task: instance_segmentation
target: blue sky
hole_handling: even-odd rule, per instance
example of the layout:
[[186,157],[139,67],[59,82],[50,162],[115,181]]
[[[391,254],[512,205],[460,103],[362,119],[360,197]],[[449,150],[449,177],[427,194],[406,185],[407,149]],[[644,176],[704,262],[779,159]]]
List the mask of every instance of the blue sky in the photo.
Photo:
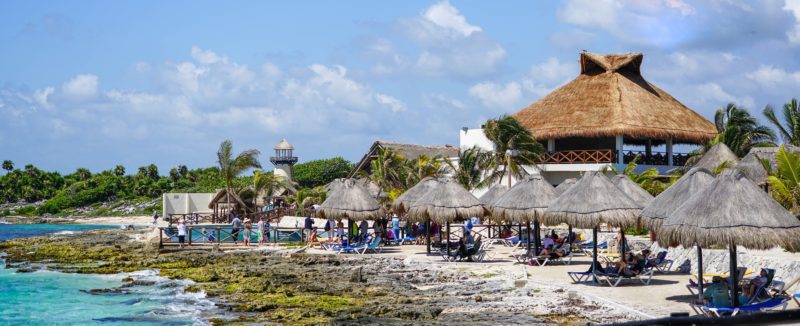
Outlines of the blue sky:
[[164,171],[180,163],[199,168],[214,165],[216,148],[223,139],[232,139],[235,149],[258,148],[265,168],[273,145],[285,136],[294,146],[301,161],[338,156],[357,161],[375,139],[428,144],[457,144],[459,127],[476,127],[485,119],[515,112],[577,75],[580,50],[602,53],[644,52],[643,75],[709,119],[718,107],[734,101],[758,115],[766,104],[779,106],[800,92],[800,0],[773,1],[571,0],[566,1],[294,1],[276,2],[254,1],[3,1],[0,11],[0,159],[12,159],[19,167],[29,162],[46,169],[70,172],[81,166],[100,171],[121,163],[130,170],[153,162]]

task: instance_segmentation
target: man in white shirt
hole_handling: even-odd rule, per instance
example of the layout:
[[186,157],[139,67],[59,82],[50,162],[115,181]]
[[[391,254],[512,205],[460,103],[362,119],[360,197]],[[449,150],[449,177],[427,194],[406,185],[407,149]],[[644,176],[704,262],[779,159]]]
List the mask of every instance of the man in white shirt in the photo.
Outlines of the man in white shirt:
[[179,246],[182,250],[185,241],[186,233],[186,225],[185,225],[183,220],[181,219],[177,227],[178,233]]

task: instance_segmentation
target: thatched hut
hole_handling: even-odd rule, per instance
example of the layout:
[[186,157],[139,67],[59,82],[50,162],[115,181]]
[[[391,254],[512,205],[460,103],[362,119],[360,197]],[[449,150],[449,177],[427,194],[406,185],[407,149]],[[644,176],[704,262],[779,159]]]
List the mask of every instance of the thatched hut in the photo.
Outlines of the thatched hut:
[[739,161],[738,156],[723,143],[718,143],[706,151],[703,155],[692,167],[695,168],[701,168],[713,171],[720,165],[728,161],[729,168],[735,167]]
[[611,177],[612,183],[635,202],[642,207],[646,207],[652,201],[654,197],[648,192],[625,175],[620,174]]
[[530,175],[516,184],[490,206],[493,218],[499,221],[528,222],[541,219],[546,209],[557,197],[554,188],[541,175]]
[[487,190],[487,192],[482,195],[479,199],[486,207],[490,207],[494,202],[496,200],[505,194],[509,189],[509,187],[503,184],[495,184]]
[[[745,157],[740,160],[735,169],[742,171],[750,180],[761,186],[767,183],[768,172],[764,167],[761,161],[765,161],[771,170],[774,171],[777,169],[777,160],[776,156],[780,147],[753,147]],[[782,145],[786,151],[796,153],[800,152],[800,148],[789,144]]]
[[749,249],[766,250],[778,246],[793,248],[800,248],[800,221],[738,170],[726,170],[718,176],[705,188],[669,215],[658,231],[658,237],[665,245],[690,247],[696,244],[698,247],[727,246],[730,252],[730,273],[732,279],[731,298],[737,298],[736,261],[736,247],[741,246]]
[[331,187],[326,199],[320,206],[319,212],[321,217],[331,219],[340,219],[359,220],[376,219],[384,213],[383,207],[375,200],[367,190],[357,184],[357,181],[350,179],[336,180],[337,184]]
[[696,196],[702,190],[712,182],[714,178],[710,171],[700,168],[693,168],[673,184],[652,200],[641,212],[640,224],[652,231],[657,231],[665,219],[674,211],[690,199]]
[[440,180],[411,206],[407,213],[410,220],[419,221],[431,220],[441,225],[447,223],[465,220],[471,217],[482,217],[486,216],[488,212],[477,198],[455,181],[451,179]]
[[[641,163],[653,165],[674,165],[672,145],[677,143],[692,144],[701,144],[716,136],[717,130],[712,123],[642,77],[640,68],[644,57],[642,53],[616,54],[605,55],[583,52],[580,56],[580,73],[576,78],[516,113],[514,117],[530,130],[536,140],[547,143],[550,154],[545,159],[546,163],[616,163],[623,164],[632,157],[623,152],[623,145],[645,145],[645,150]],[[666,144],[666,155],[651,153],[651,147],[661,144]]]
[[399,214],[405,214],[412,205],[426,194],[430,189],[434,188],[439,181],[435,178],[431,177],[427,177],[418,182],[417,184],[407,190],[392,202],[392,210]]
[[608,178],[599,172],[586,172],[577,183],[551,203],[545,212],[543,222],[550,225],[556,225],[563,223],[582,228],[594,228],[604,223],[622,227],[630,226],[635,224],[642,207],[634,201],[613,184]]
[[577,178],[569,178],[560,183],[558,186],[556,186],[554,190],[559,196],[565,192],[577,182]]

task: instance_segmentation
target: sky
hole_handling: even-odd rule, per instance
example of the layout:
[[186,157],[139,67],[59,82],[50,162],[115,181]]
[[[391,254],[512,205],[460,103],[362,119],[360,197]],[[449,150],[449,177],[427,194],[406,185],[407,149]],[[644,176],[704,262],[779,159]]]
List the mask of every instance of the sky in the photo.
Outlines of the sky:
[[715,110],[732,101],[759,116],[766,105],[779,107],[800,92],[800,0],[762,1],[711,0],[705,1],[651,0],[476,1],[9,1],[0,2],[0,159],[67,173],[83,166],[97,172],[122,163],[129,171],[154,162],[163,172],[181,163],[193,168],[215,166],[217,146],[225,139],[233,140],[234,150],[260,149],[262,165],[269,170],[272,149],[283,137],[293,144],[301,161],[340,156],[357,162],[375,140],[458,145],[460,127],[478,128],[484,120],[516,112],[578,75],[578,54],[583,50],[598,53],[644,52],[643,76],[710,120]]

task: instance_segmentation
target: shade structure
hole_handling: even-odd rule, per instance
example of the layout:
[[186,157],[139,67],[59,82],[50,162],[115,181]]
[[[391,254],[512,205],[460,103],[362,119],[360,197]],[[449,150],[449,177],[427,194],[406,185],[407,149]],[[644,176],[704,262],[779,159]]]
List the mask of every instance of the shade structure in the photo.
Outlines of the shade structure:
[[668,246],[680,245],[688,247],[696,244],[703,247],[716,246],[742,246],[749,249],[765,250],[778,246],[797,248],[800,243],[800,221],[739,171],[733,170],[726,170],[718,176],[707,186],[669,215],[657,232],[657,236]]
[[493,219],[517,222],[530,222],[541,219],[547,207],[558,197],[553,186],[540,175],[529,175],[515,185],[499,198],[490,207]]
[[485,205],[485,207],[490,207],[496,200],[504,195],[509,189],[509,187],[503,184],[496,184],[489,188],[487,192],[482,195],[479,199],[481,203]]
[[762,164],[760,156],[752,152],[747,155],[736,165],[736,169],[743,172],[749,179],[759,185],[762,185],[766,183],[768,175],[767,171]]
[[586,172],[577,183],[551,203],[545,212],[542,222],[549,225],[557,225],[561,223],[566,223],[575,227],[586,228],[594,228],[603,223],[607,223],[621,227],[635,225],[642,207],[635,202],[612,183],[610,179],[599,172]]
[[[736,277],[737,263],[737,246],[753,249],[765,250],[778,246],[797,248],[800,243],[800,221],[763,191],[740,171],[729,169],[720,174],[706,187],[668,216],[657,232],[660,244],[671,246],[681,245],[689,247],[695,244],[700,248],[711,246],[728,246],[730,258],[731,295],[734,307],[738,306],[738,281]],[[698,274],[702,276],[702,262],[698,260],[699,270]],[[698,249],[698,259],[702,257]]]
[[574,185],[577,181],[578,180],[574,178],[570,178],[565,180],[561,183],[554,189],[557,195],[559,195],[559,196],[565,192]]
[[639,139],[670,139],[678,143],[701,143],[716,137],[717,131],[713,124],[653,84],[644,79],[640,68],[644,57],[642,53],[617,54],[599,54],[583,52],[580,56],[581,73],[573,80],[553,91],[517,113],[513,115],[524,126],[530,130],[535,139],[561,139],[571,137],[586,137],[590,138],[623,136],[632,140]]
[[612,183],[634,201],[642,207],[646,207],[653,199],[654,197],[648,192],[639,185],[631,180],[630,178],[625,175],[620,174],[611,177]]
[[712,171],[718,166],[726,161],[730,162],[731,167],[736,166],[739,161],[738,156],[733,152],[723,143],[718,143],[705,152],[700,160],[695,163],[692,167],[697,168],[703,168]]
[[358,185],[357,181],[350,179],[341,179],[334,181],[336,183],[328,189],[330,189],[326,199],[320,206],[319,212],[321,217],[331,219],[346,219],[357,220],[376,219],[385,213],[382,207],[370,194],[367,190]]
[[477,198],[455,181],[451,179],[443,179],[438,182],[424,195],[412,205],[407,214],[410,220],[415,221],[424,221],[428,219],[442,225],[446,223],[463,220],[473,217],[482,217],[486,216],[488,212]]
[[434,188],[439,181],[435,178],[431,177],[426,177],[410,188],[393,201],[392,205],[392,209],[399,214],[405,214],[412,205],[426,194],[430,189]]
[[641,212],[640,224],[652,231],[657,231],[666,218],[679,207],[695,196],[702,190],[710,184],[714,179],[710,171],[700,168],[693,168],[673,184],[652,200]]

